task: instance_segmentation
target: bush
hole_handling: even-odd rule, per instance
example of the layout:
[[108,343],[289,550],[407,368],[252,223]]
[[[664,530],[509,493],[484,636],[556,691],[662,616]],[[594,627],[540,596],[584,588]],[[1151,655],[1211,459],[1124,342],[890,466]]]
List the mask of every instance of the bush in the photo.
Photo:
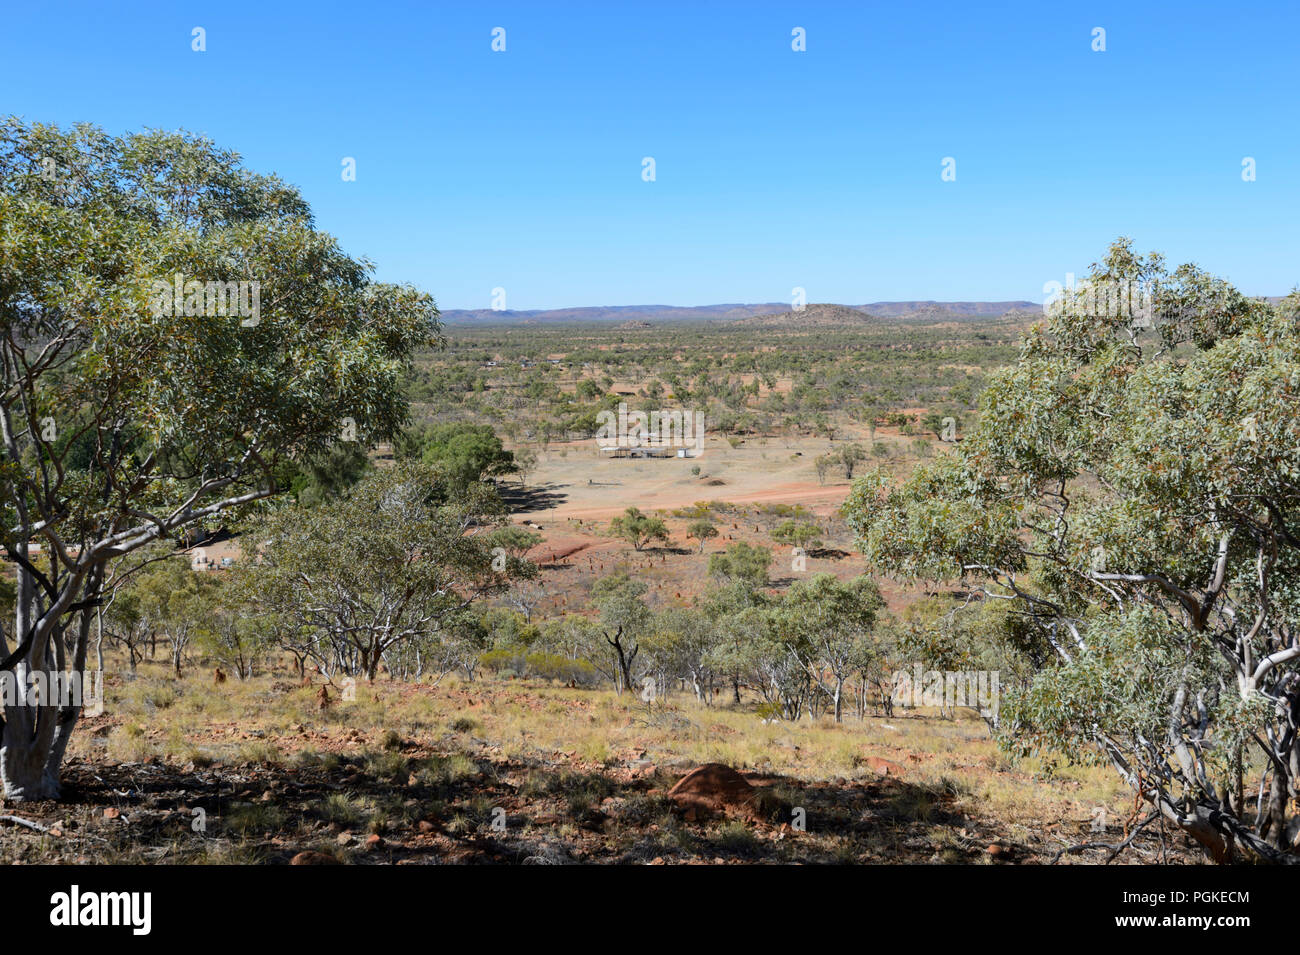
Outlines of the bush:
[[568,658],[559,654],[539,652],[530,654],[525,658],[528,674],[539,678],[556,680],[566,683],[573,682],[584,686],[594,684],[599,678],[593,666],[585,660]]
[[589,662],[581,659],[575,660],[559,654],[544,652],[527,652],[522,648],[498,648],[485,653],[481,658],[481,666],[495,674],[512,673],[516,676],[560,681],[567,684],[572,682],[585,687],[599,682],[599,675]]

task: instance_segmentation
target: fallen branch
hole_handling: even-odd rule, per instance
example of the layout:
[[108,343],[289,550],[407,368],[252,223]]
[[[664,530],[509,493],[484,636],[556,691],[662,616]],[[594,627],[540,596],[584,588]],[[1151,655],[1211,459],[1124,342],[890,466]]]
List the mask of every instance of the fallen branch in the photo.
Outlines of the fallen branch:
[[50,828],[39,823],[16,816],[12,815],[0,815],[0,822],[8,822],[31,829],[43,832],[49,832]]
[[1079,854],[1086,851],[1100,849],[1105,849],[1113,852],[1116,850],[1116,846],[1104,843],[1087,843],[1064,847],[1058,851],[1047,864],[1050,865],[1055,865],[1064,854]]
[[1118,857],[1123,850],[1129,847],[1148,824],[1159,817],[1159,812],[1153,812],[1138,824],[1123,842],[1116,845],[1101,843],[1088,843],[1065,847],[1057,852],[1048,864],[1055,865],[1064,854],[1076,854],[1095,849],[1105,849],[1110,850],[1110,855],[1103,864],[1108,864]]

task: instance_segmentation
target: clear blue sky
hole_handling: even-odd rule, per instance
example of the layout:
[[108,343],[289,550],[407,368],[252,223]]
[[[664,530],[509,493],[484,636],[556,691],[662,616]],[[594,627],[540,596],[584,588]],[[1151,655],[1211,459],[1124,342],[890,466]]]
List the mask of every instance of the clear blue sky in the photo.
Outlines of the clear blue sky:
[[[444,308],[488,307],[492,288],[505,287],[509,308],[615,304],[789,301],[792,286],[806,287],[809,301],[1043,299],[1042,283],[1081,272],[1120,234],[1228,277],[1249,294],[1282,294],[1300,282],[1300,5],[1293,0],[1223,3],[890,3],[681,3],[556,4],[331,2],[8,3],[0,30],[0,110],[59,124],[90,120],[112,131],[184,127],[241,152],[251,169],[276,172],[303,190],[319,221],[350,252],[376,261],[380,279],[412,282],[432,292]],[[956,182],[940,181],[942,158],[956,158]],[[191,29],[205,28],[207,52],[191,51]],[[341,160],[356,158],[357,181],[341,181]],[[806,29],[807,52],[791,51],[791,30]],[[644,156],[656,158],[657,182],[640,178]],[[491,51],[491,30],[506,28],[506,52]],[[1257,181],[1240,178],[1245,156],[1257,160]],[[1106,52],[1090,48],[1096,26],[1106,29]]]

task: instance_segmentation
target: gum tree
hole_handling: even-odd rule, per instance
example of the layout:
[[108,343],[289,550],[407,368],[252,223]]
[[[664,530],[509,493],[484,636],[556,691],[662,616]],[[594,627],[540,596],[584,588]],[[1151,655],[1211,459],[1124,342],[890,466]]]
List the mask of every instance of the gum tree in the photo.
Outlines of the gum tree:
[[841,583],[833,574],[818,574],[792,584],[773,609],[772,624],[792,654],[804,667],[816,688],[827,696],[832,706],[836,723],[842,721],[845,685],[860,661],[864,641],[875,625],[877,617],[884,604],[877,585],[865,576]]
[[649,588],[644,582],[632,578],[625,572],[619,571],[595,581],[592,586],[591,601],[600,611],[601,636],[612,652],[617,666],[615,688],[618,694],[633,687],[633,670],[640,648],[640,642],[651,626],[652,615],[643,599]]
[[612,519],[610,525],[610,535],[623,539],[632,544],[634,549],[639,552],[649,543],[656,540],[666,542],[669,536],[666,526],[661,518],[644,514],[637,507],[629,506],[623,515]]
[[773,540],[779,543],[787,544],[793,547],[807,549],[820,547],[822,543],[821,536],[823,532],[822,528],[812,522],[804,521],[798,521],[791,519],[783,522],[771,531],[770,535]]
[[711,539],[720,535],[717,528],[711,521],[702,518],[693,521],[688,525],[687,534],[688,539],[694,538],[699,544],[699,552],[703,553],[706,542]]
[[253,607],[289,624],[289,632],[310,635],[309,651],[327,674],[361,675],[373,682],[386,655],[400,652],[405,644],[453,636],[465,611],[479,598],[505,590],[512,580],[536,577],[536,566],[519,557],[504,556],[497,532],[507,531],[505,511],[493,489],[480,482],[460,487],[459,475],[412,462],[378,470],[360,482],[345,499],[311,508],[281,508],[257,527],[258,554],[237,573],[237,593]]
[[1159,256],[1139,257],[1121,239],[1089,276],[1098,290],[1139,289],[1151,298],[1150,314],[1124,308],[1083,307],[1084,296],[1068,296],[1026,338],[1017,364],[993,377],[982,398],[979,423],[954,452],[922,467],[900,487],[874,472],[857,483],[846,510],[873,565],[898,577],[964,581],[978,596],[1012,605],[1023,659],[1033,663],[1026,685],[1003,696],[998,730],[1009,747],[1111,764],[1150,808],[1144,823],[1160,818],[1190,834],[1215,861],[1231,861],[1240,850],[1265,861],[1292,861],[1286,814],[1300,770],[1297,736],[1300,590],[1300,295],[1277,307],[1243,296],[1226,283],[1188,265],[1169,272]]
[[147,546],[237,518],[242,509],[280,492],[299,462],[321,454],[342,435],[364,442],[398,432],[407,414],[397,379],[412,350],[436,342],[439,328],[434,302],[414,289],[372,283],[369,264],[344,255],[333,238],[315,229],[309,208],[298,192],[277,179],[241,169],[238,156],[190,135],[156,132],[116,138],[88,125],[65,130],[10,120],[0,123],[0,499],[3,555],[17,568],[14,620],[0,635],[0,670],[16,691],[5,701],[0,752],[0,775],[6,800],[57,798],[59,768],[81,706],[37,691],[54,673],[83,674],[92,624],[112,562]]

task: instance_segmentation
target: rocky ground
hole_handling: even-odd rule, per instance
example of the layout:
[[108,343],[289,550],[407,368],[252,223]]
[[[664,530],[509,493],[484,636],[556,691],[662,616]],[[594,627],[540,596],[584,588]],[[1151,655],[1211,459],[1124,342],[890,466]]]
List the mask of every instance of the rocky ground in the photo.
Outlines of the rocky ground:
[[[205,686],[196,676],[166,707],[148,712],[151,691],[127,687],[102,716],[86,720],[65,773],[63,801],[5,806],[0,824],[0,860],[11,862],[477,864],[1001,863],[1102,862],[1109,850],[1061,851],[1080,844],[1116,844],[1126,837],[1124,795],[1112,792],[1110,827],[1097,833],[1089,819],[1090,782],[998,763],[970,725],[910,715],[887,724],[765,725],[743,710],[672,707],[646,718],[626,696],[515,683],[437,686],[378,685],[364,688],[351,712],[338,703],[321,713],[312,690],[265,679],[233,688]],[[1198,861],[1179,839],[1162,848],[1158,831],[1142,834],[1119,862]]]

